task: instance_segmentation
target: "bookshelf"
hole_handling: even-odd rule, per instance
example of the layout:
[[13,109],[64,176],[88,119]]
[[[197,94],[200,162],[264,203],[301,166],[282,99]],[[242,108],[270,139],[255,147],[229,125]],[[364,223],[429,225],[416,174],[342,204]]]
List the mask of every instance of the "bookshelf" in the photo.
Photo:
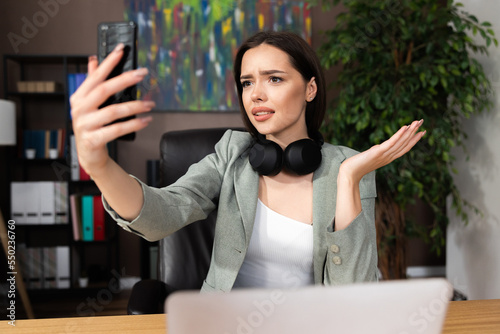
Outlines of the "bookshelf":
[[[19,257],[28,273],[24,275],[30,293],[74,291],[93,288],[107,287],[114,271],[119,273],[119,242],[117,226],[107,214],[99,210],[99,191],[93,181],[80,176],[76,152],[70,148],[72,131],[69,98],[76,85],[76,78],[87,71],[87,56],[73,55],[3,55],[4,77],[4,98],[15,102],[17,109],[17,146],[10,154],[9,183],[12,190],[8,199],[15,209],[5,208],[7,218],[16,221],[16,228]],[[23,204],[35,202],[54,203],[53,219],[45,211],[39,210],[40,218],[33,220],[28,219],[28,212],[22,212]],[[91,220],[87,220],[87,228],[94,227],[94,221],[101,221],[98,228],[101,233],[83,238],[82,198],[86,198],[87,219],[91,213]],[[116,143],[110,143],[109,149],[111,157],[116,158]],[[81,287],[79,281],[81,276],[88,276],[88,287]],[[51,267],[56,257],[58,262],[62,257],[59,267],[62,273]],[[25,189],[25,195],[21,197],[19,189]],[[54,193],[50,189],[52,183],[55,188]],[[42,268],[42,274],[37,272],[38,268]],[[87,207],[91,201],[91,212]],[[46,189],[38,191],[37,186]],[[73,222],[74,217],[80,218]]]

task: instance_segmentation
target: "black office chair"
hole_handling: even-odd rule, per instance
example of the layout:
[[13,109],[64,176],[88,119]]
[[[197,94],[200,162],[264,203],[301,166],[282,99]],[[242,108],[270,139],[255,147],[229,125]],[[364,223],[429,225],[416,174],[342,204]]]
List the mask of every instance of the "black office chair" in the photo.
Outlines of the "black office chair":
[[[164,302],[170,293],[179,290],[193,289],[200,290],[209,268],[211,258],[215,227],[216,211],[214,211],[205,220],[196,222],[159,241],[158,267],[159,280],[143,280],[135,284],[132,290],[127,309],[128,314],[152,314],[164,312]],[[207,155],[215,151],[214,147],[228,128],[214,128],[212,129],[201,129],[167,132],[162,137],[160,145],[160,170],[161,186],[165,186],[173,183],[188,170],[189,166],[199,161]]]

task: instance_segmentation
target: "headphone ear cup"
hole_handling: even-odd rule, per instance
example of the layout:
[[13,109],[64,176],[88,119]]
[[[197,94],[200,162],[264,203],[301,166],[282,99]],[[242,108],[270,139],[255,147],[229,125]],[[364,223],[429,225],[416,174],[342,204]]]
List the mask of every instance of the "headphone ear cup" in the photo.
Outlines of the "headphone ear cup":
[[284,153],[284,164],[287,169],[299,175],[305,175],[314,172],[319,166],[322,160],[321,147],[317,143],[310,139],[302,139],[287,146]]
[[283,163],[283,151],[279,145],[274,142],[266,140],[264,143],[256,142],[250,150],[249,155],[249,160],[251,165],[259,174],[273,176],[278,174],[281,170]]

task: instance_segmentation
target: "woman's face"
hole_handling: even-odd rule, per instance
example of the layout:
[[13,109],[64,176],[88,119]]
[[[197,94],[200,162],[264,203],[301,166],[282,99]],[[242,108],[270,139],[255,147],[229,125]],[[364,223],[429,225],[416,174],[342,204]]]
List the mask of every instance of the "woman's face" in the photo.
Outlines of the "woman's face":
[[260,134],[266,135],[267,139],[275,141],[283,147],[296,140],[307,137],[307,128],[305,118],[306,103],[314,98],[316,93],[316,84],[313,78],[307,83],[302,76],[291,64],[287,53],[273,46],[266,44],[262,44],[257,47],[251,49],[246,52],[242,59],[240,80],[243,88],[242,99],[245,110],[251,122]]

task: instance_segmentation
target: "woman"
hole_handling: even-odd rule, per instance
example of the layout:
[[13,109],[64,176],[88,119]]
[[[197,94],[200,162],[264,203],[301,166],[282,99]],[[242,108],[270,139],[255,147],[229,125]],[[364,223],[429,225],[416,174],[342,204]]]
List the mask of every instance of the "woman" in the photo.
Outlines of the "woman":
[[92,177],[102,192],[106,208],[120,226],[149,240],[158,240],[190,223],[204,218],[218,206],[213,260],[201,291],[229,291],[234,287],[294,287],[311,284],[338,284],[377,280],[377,253],[374,220],[375,182],[374,171],[406,153],[418,142],[425,132],[417,132],[422,120],[403,127],[387,141],[359,154],[351,149],[322,143],[318,130],[325,112],[325,84],[319,61],[311,48],[299,36],[284,32],[262,32],[253,36],[243,44],[236,55],[234,71],[242,115],[249,133],[227,131],[216,147],[216,152],[191,167],[187,174],[171,186],[161,189],[151,188],[126,173],[107,154],[106,143],[130,132],[141,130],[151,121],[151,117],[136,118],[123,123],[107,125],[116,119],[149,111],[155,105],[151,102],[135,101],[98,109],[108,96],[142,80],[147,73],[146,69],[135,70],[106,81],[106,77],[122,56],[122,47],[118,47],[98,68],[96,58],[89,58],[89,77],[71,98],[73,121],[79,159],[82,166]]

